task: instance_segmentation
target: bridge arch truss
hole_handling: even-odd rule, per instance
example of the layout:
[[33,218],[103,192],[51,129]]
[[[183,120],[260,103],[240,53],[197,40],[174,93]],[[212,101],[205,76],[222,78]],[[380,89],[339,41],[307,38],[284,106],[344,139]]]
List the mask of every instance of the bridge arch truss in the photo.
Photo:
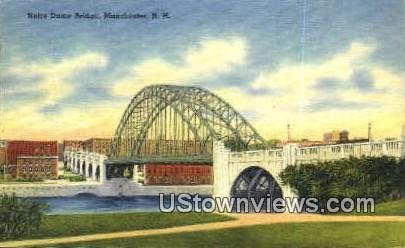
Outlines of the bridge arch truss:
[[147,86],[135,95],[126,109],[116,130],[111,150],[111,159],[120,160],[124,159],[131,160],[151,156],[172,156],[176,157],[187,156],[212,156],[212,141],[222,141],[234,150],[247,150],[252,144],[258,144],[262,147],[266,148],[266,143],[246,119],[225,101],[216,95],[201,88],[167,85]]

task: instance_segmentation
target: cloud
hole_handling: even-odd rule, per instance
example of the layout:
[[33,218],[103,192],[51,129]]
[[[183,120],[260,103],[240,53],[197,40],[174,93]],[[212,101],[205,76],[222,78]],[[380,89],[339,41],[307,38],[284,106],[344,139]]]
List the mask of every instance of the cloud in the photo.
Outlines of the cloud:
[[[35,78],[31,84],[24,84],[26,92],[40,93],[42,95],[4,113],[3,117],[5,129],[5,137],[39,139],[84,138],[91,136],[112,136],[114,131],[127,104],[126,100],[121,101],[116,99],[112,102],[106,100],[90,103],[83,101],[79,101],[74,105],[61,105],[61,100],[73,94],[77,91],[70,82],[71,78],[81,71],[93,68],[104,68],[107,64],[107,59],[102,53],[88,53],[80,56],[64,59],[58,62],[49,61],[10,68],[7,73],[18,78]],[[197,79],[214,77],[220,74],[230,72],[236,66],[244,63],[247,51],[247,46],[245,40],[238,38],[201,41],[198,46],[189,49],[180,56],[183,60],[182,65],[171,64],[161,59],[149,59],[133,67],[129,75],[118,82],[117,88],[123,89],[125,94],[133,95],[137,87],[152,83],[176,83],[185,84]]]
[[186,84],[196,80],[206,79],[210,79],[221,74],[228,73],[236,67],[245,63],[248,48],[245,40],[241,38],[231,38],[229,39],[202,40],[197,47],[190,48],[181,55],[182,64],[178,65],[159,58],[154,58],[148,59],[134,66],[130,72],[129,75],[115,83],[113,90],[114,95],[134,95],[136,91],[147,85],[156,84]]
[[336,54],[326,61],[314,64],[296,64],[284,66],[275,71],[261,72],[259,75],[251,84],[255,89],[272,89],[273,92],[277,92],[278,100],[285,103],[293,104],[300,106],[307,104],[309,99],[316,97],[316,92],[312,90],[316,85],[318,88],[335,86],[331,85],[331,79],[335,80],[332,84],[337,85],[336,81],[345,81],[353,74],[353,68],[361,66],[367,58],[375,49],[374,45],[353,42],[348,49]]
[[314,89],[316,90],[323,91],[326,93],[328,92],[332,92],[337,90],[342,89],[344,83],[336,78],[330,77],[327,78],[322,78],[316,81],[314,85]]
[[330,96],[332,97],[321,97],[318,99],[311,101],[310,105],[306,106],[306,109],[308,109],[308,111],[313,112],[324,110],[360,110],[369,108],[373,107],[377,107],[377,105],[373,102],[369,101],[363,102],[352,100],[343,99],[338,97]]
[[[275,138],[286,139],[287,135],[286,124],[290,124],[293,139],[308,138],[315,140],[322,140],[322,133],[328,131],[335,129],[348,129],[352,137],[367,137],[367,122],[373,122],[373,134],[375,138],[388,137],[399,137],[401,124],[405,121],[405,115],[403,101],[397,98],[392,98],[388,95],[377,93],[368,100],[368,96],[363,96],[359,93],[355,94],[351,94],[344,98],[333,97],[333,94],[326,95],[317,99],[312,99],[311,104],[304,106],[304,111],[300,115],[300,109],[296,106],[284,102],[280,102],[274,95],[252,95],[238,87],[229,87],[214,90],[214,92],[220,96],[238,111],[266,138]],[[376,97],[377,101],[373,101]]]
[[[404,103],[404,75],[392,72],[383,66],[371,62],[370,58],[376,46],[356,42],[349,45],[346,49],[323,61],[305,64],[287,64],[275,70],[263,70],[249,83],[250,88],[238,86],[216,87],[210,89],[228,102],[237,110],[242,113],[265,138],[286,138],[286,123],[291,124],[293,138],[302,138],[321,139],[322,132],[339,128],[349,129],[351,136],[367,136],[367,123],[372,121],[375,137],[397,136],[401,121],[405,120]],[[40,92],[43,96],[30,103],[6,112],[2,120],[6,128],[4,137],[40,139],[83,138],[91,136],[107,137],[112,135],[127,104],[126,99],[110,101],[105,100],[91,103],[80,101],[74,105],[60,106],[60,100],[76,92],[70,83],[70,77],[80,70],[105,67],[108,61],[103,54],[90,53],[78,57],[74,57],[55,63],[32,64],[24,67],[13,68],[14,75],[30,77],[36,79],[28,92]],[[238,75],[237,67],[246,63],[247,45],[243,39],[234,38],[230,39],[201,41],[198,46],[188,49],[181,55],[182,63],[176,64],[160,59],[149,59],[134,66],[128,76],[118,81],[114,89],[114,94],[133,95],[137,89],[150,82],[161,83],[189,84],[202,78],[214,78],[220,74],[227,73]],[[45,96],[47,91],[60,90],[49,98]],[[59,90],[47,86],[52,80]],[[46,86],[35,87],[42,84]]]
[[7,112],[3,116],[2,121],[4,121],[4,136],[14,139],[27,139],[49,140],[72,139],[86,139],[90,137],[112,137],[114,131],[126,106],[127,102],[116,102],[112,103],[100,102],[90,105],[78,104],[75,106],[67,106],[54,114],[44,114],[34,109],[29,105],[19,108],[14,111]]
[[[351,104],[336,104],[335,108],[339,107],[346,108],[350,105],[354,107],[363,108],[367,106],[385,106],[387,98],[391,98],[391,101],[401,101],[399,92],[403,89],[401,76],[395,74],[382,66],[377,65],[370,62],[370,58],[376,47],[375,45],[356,42],[352,42],[347,49],[322,62],[311,64],[296,64],[284,66],[274,71],[261,72],[255,80],[251,83],[252,87],[258,90],[263,89],[269,89],[274,93],[272,99],[284,104],[293,105],[298,109],[310,109],[307,107],[314,106],[319,102],[320,98],[331,96]],[[370,101],[375,104],[362,104]]]
[[370,91],[374,89],[374,79],[370,73],[366,70],[359,70],[361,71],[356,71],[352,74],[351,79],[351,80],[354,84],[357,87],[361,90],[366,91]]
[[[64,59],[58,62],[53,62],[49,61],[33,63],[27,65],[20,63],[5,70],[7,77],[13,77],[17,80],[23,78],[35,78],[32,82],[9,88],[3,100],[7,101],[8,107],[2,114],[2,124],[5,126],[5,137],[20,138],[28,137],[31,139],[39,139],[56,138],[60,135],[80,127],[93,127],[92,123],[98,122],[99,126],[103,126],[102,121],[108,119],[112,113],[103,113],[102,109],[94,111],[91,106],[86,106],[85,111],[79,103],[77,107],[57,108],[60,104],[60,100],[75,92],[69,78],[83,70],[94,68],[104,68],[107,64],[107,59],[105,55],[98,53],[87,53],[78,56]],[[23,99],[14,99],[18,95]],[[51,114],[43,114],[46,112],[54,112]],[[82,114],[87,111],[90,115]]]
[[36,79],[23,87],[19,87],[8,92],[8,95],[16,91],[37,92],[41,93],[42,97],[37,99],[31,99],[34,100],[30,103],[39,106],[37,107],[56,104],[61,99],[69,95],[73,92],[73,87],[69,80],[70,77],[75,73],[82,70],[94,68],[104,68],[107,64],[107,59],[105,55],[98,53],[87,53],[75,57],[64,59],[56,63],[51,61],[39,62],[28,64],[19,63],[17,66],[10,67],[7,71],[8,75],[20,78],[35,77]]
[[369,70],[362,68],[358,70],[354,70],[348,79],[344,80],[339,79],[335,77],[319,78],[313,85],[314,90],[322,91],[322,93],[333,93],[331,92],[338,93],[344,91],[351,88],[363,92],[370,92],[375,90],[375,82],[374,78]]
[[230,87],[214,90],[242,113],[255,113],[247,117],[257,129],[266,137],[272,137],[285,138],[287,123],[291,124],[296,138],[308,137],[321,138],[322,132],[332,129],[345,128],[360,136],[365,134],[367,123],[372,122],[377,129],[375,137],[399,136],[400,122],[405,120],[404,101],[404,75],[392,72],[382,65],[377,64],[369,59],[377,47],[372,44],[353,42],[347,49],[340,52],[323,61],[315,63],[285,65],[275,70],[266,70],[259,72],[256,78],[250,82],[250,86],[257,91],[269,91],[269,94],[254,94],[236,87]]

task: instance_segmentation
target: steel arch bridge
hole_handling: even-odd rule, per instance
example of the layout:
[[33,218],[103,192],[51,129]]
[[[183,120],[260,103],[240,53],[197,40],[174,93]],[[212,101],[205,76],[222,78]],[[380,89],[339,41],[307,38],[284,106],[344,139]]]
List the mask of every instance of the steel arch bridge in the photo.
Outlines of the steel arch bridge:
[[203,161],[212,161],[212,147],[213,141],[222,141],[233,150],[246,150],[253,145],[257,145],[266,149],[266,143],[248,121],[226,102],[218,96],[208,91],[198,87],[191,87],[168,85],[155,85],[145,87],[134,96],[126,109],[116,130],[111,149],[110,161],[117,161],[139,162],[152,160],[173,161],[188,161],[192,162]]

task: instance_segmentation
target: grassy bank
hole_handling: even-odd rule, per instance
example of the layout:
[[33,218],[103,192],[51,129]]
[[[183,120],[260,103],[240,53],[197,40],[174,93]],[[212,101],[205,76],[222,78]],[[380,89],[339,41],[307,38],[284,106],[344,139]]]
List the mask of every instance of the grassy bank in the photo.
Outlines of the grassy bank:
[[115,213],[111,214],[93,214],[71,215],[56,215],[46,216],[39,230],[28,237],[24,237],[24,239],[35,238],[57,237],[90,234],[122,231],[161,228],[204,223],[230,220],[233,218],[222,215],[199,213],[138,213]]
[[395,201],[392,201],[380,203],[376,205],[375,214],[373,215],[390,215],[401,216],[405,216],[405,200],[399,200]]
[[[73,244],[57,246],[60,247],[172,247],[278,247],[384,247],[400,247],[405,246],[405,223],[387,222],[374,222],[358,223],[355,222],[351,223],[300,223],[278,224],[214,231],[200,232],[171,235],[163,235],[138,238],[117,239]],[[377,204],[375,209],[376,213],[366,215],[405,215],[405,200],[385,202]]]
[[356,222],[352,223],[299,223],[267,225],[214,231],[187,233],[182,233],[171,235],[162,235],[137,238],[117,239],[94,242],[77,243],[57,246],[58,247],[169,247],[314,247],[401,247],[405,246],[405,223],[401,222],[371,222],[361,223]]
[[44,180],[42,179],[24,179],[20,178],[20,179],[13,178],[9,178],[5,179],[2,177],[0,179],[0,186],[6,184],[25,184],[40,183],[44,183]]
[[379,203],[375,205],[375,212],[373,213],[369,212],[365,213],[358,213],[354,212],[348,213],[341,212],[337,213],[327,213],[329,214],[347,215],[349,214],[354,215],[358,215],[379,216],[405,216],[405,200],[398,200],[394,201],[391,201]]

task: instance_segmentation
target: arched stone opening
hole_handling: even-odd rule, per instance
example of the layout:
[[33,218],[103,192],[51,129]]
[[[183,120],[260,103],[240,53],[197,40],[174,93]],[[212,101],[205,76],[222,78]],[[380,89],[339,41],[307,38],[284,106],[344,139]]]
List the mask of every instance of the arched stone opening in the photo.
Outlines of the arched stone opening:
[[87,177],[88,175],[88,177],[92,177],[93,171],[93,167],[91,163],[90,162],[88,169]]
[[74,172],[79,173],[80,173],[80,160],[77,160],[76,167],[76,171]]
[[98,166],[96,167],[95,176],[97,181],[101,180],[100,179],[100,166]]
[[[252,210],[251,202],[255,200],[257,204],[262,198],[266,198],[263,203],[261,210],[272,210],[272,206],[267,206],[269,202],[271,203],[274,199],[283,197],[283,193],[280,185],[274,177],[266,170],[260,167],[256,166],[252,166],[242,171],[235,180],[230,193],[231,197],[238,198],[247,198],[249,202],[249,210]],[[270,198],[270,201],[267,200]]]

